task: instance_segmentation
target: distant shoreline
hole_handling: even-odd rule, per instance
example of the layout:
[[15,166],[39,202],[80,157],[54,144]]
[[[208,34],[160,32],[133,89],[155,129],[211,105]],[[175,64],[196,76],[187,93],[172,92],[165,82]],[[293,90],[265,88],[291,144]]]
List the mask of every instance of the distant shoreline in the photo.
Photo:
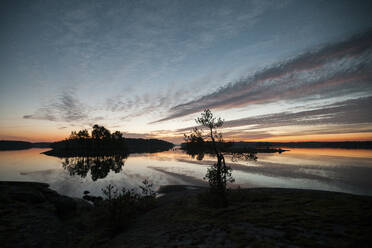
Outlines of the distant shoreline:
[[50,148],[52,143],[50,142],[35,142],[35,143],[24,141],[20,141],[4,140],[0,140],[0,151],[15,150],[22,150],[34,148]]
[[[372,149],[372,141],[343,141],[341,142],[233,142],[234,149],[249,148],[258,148],[261,150],[265,148],[273,149],[274,148],[331,148],[354,149]],[[32,142],[22,141],[4,140],[0,140],[0,151],[21,150],[35,148],[52,148],[52,144],[57,142]],[[135,139],[127,139],[130,140],[137,140]]]
[[[69,140],[65,140],[56,142],[41,142],[35,143],[24,141],[18,141],[0,140],[0,151],[24,150],[34,148],[51,148],[51,150],[44,152],[44,154],[54,156],[81,156],[78,154],[87,155],[91,154],[95,155],[119,153],[151,153],[165,151],[170,149],[174,147],[174,144],[163,140],[155,139],[129,138],[125,138],[125,147],[119,146],[114,146],[117,144],[106,143],[102,143],[101,147],[87,146],[78,142],[75,142],[75,145],[68,145]],[[106,145],[114,145],[112,146],[106,147]]]

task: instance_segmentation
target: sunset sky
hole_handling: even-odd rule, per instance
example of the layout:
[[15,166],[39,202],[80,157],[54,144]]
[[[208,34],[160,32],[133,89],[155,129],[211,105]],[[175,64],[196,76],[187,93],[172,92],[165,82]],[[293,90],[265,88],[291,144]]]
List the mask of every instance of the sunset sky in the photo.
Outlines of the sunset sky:
[[56,141],[68,136],[71,131],[90,127],[94,124],[100,124],[113,131],[118,130],[124,132],[126,137],[160,138],[177,143],[182,141],[183,134],[195,125],[194,119],[206,108],[210,108],[214,114],[225,119],[224,137],[229,140],[262,141],[309,141],[372,140],[372,1],[319,1],[313,0],[231,1],[43,1],[0,1],[0,140]]

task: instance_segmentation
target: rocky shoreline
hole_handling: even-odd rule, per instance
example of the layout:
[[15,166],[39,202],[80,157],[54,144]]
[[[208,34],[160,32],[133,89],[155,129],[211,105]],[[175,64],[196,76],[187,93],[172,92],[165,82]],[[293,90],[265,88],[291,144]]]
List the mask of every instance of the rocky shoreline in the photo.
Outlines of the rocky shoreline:
[[0,223],[1,243],[3,247],[66,247],[74,244],[75,240],[73,229],[69,230],[71,227],[69,220],[73,219],[92,208],[90,204],[83,200],[60,195],[56,192],[50,189],[48,184],[29,182],[0,182]]
[[230,194],[230,207],[222,209],[216,209],[201,203],[206,191],[204,187],[180,186],[169,186],[159,189],[162,196],[157,199],[157,207],[136,218],[126,229],[114,235],[109,236],[92,213],[93,206],[84,200],[63,196],[50,189],[47,184],[24,182],[0,182],[0,242],[2,247],[349,247],[353,245],[360,247],[370,247],[372,240],[372,197],[322,191],[308,190],[262,188],[238,190],[232,190]]

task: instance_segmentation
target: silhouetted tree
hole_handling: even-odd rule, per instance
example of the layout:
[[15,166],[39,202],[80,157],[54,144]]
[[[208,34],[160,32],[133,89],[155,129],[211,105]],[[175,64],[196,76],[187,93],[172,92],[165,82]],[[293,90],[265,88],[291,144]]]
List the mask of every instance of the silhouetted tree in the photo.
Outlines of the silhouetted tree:
[[188,135],[184,134],[184,139],[186,143],[184,143],[185,147],[184,147],[187,153],[188,154],[192,156],[194,159],[195,155],[198,160],[202,160],[204,156],[205,144],[204,138],[202,132],[197,128],[193,128],[193,129],[190,135]]
[[111,138],[111,134],[110,131],[102,126],[95,124],[93,127],[92,134],[92,138],[98,140],[106,139],[110,139]]
[[68,139],[72,140],[73,139],[78,139],[77,132],[76,131],[72,131]]
[[[219,147],[219,146],[223,141],[221,133],[218,133],[217,128],[222,127],[224,122],[221,118],[217,118],[213,116],[212,112],[207,108],[202,114],[201,112],[201,117],[199,117],[195,120],[197,124],[199,124],[208,129],[208,133],[207,138],[210,139],[213,151],[217,158],[217,163],[215,163],[209,168],[205,177],[208,181],[210,186],[211,192],[217,196],[216,201],[217,206],[227,206],[226,186],[227,182],[233,182],[234,180],[231,175],[231,168],[228,166],[226,166],[225,159]],[[194,128],[190,136],[185,135],[185,140],[189,140],[191,142],[201,142],[202,138],[204,143],[202,131],[197,128]]]
[[135,139],[125,138],[123,134],[119,130],[112,133],[103,126],[94,125],[90,137],[87,130],[73,131],[69,137],[63,141],[55,142],[50,146],[54,149],[45,154],[62,157],[81,156],[109,155],[127,153],[132,152],[155,152],[167,150],[174,146],[172,143],[155,139]]
[[77,137],[80,139],[86,139],[90,138],[90,136],[87,129],[82,129],[84,130],[80,130],[77,134]]
[[188,135],[184,134],[184,139],[187,143],[189,145],[199,145],[199,146],[204,144],[204,140],[202,132],[196,127],[195,127],[190,135]]
[[116,132],[112,133],[111,138],[114,140],[119,140],[123,139],[123,134],[119,131],[114,131]]

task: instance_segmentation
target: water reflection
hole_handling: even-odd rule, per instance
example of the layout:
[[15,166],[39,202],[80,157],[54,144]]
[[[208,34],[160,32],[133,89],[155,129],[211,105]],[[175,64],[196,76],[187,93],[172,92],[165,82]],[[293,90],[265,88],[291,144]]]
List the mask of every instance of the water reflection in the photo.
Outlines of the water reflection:
[[196,159],[200,161],[202,161],[204,157],[205,153],[203,152],[196,152],[188,150],[186,152],[191,158]]
[[[235,162],[248,161],[256,161],[257,159],[257,155],[256,153],[238,152],[224,152],[223,154],[225,158],[230,158],[231,162]],[[189,150],[182,150],[182,152],[186,153],[190,158],[195,159],[199,161],[202,161],[205,157],[206,154],[208,156],[208,160],[212,159],[216,160],[216,155],[213,153],[201,151]]]
[[[206,184],[203,179],[209,166],[217,160],[210,154],[203,154],[203,159],[196,154],[192,156],[179,150],[155,153],[132,154],[128,156],[118,157],[113,156],[99,157],[60,158],[40,154],[48,149],[31,149],[18,151],[0,151],[0,180],[29,181],[44,182],[50,184],[51,188],[62,194],[77,197],[82,197],[84,191],[89,190],[93,196],[101,194],[101,189],[110,184],[114,184],[119,187],[133,188],[138,187],[145,178],[154,183],[155,189],[162,185],[178,184],[199,185]],[[313,149],[292,149],[281,154],[275,153],[258,154],[258,161],[239,159],[239,162],[232,162],[232,156],[225,156],[227,162],[232,166],[235,182],[232,186],[240,185],[242,187],[280,187],[305,188],[337,191],[372,195],[372,150],[340,149]]]
[[83,178],[87,176],[88,172],[90,171],[92,181],[96,181],[98,179],[103,179],[108,175],[110,171],[117,173],[121,172],[126,160],[128,155],[117,154],[119,155],[107,156],[81,157],[76,157],[64,158],[62,162],[62,167],[69,172],[71,176],[77,175]]

